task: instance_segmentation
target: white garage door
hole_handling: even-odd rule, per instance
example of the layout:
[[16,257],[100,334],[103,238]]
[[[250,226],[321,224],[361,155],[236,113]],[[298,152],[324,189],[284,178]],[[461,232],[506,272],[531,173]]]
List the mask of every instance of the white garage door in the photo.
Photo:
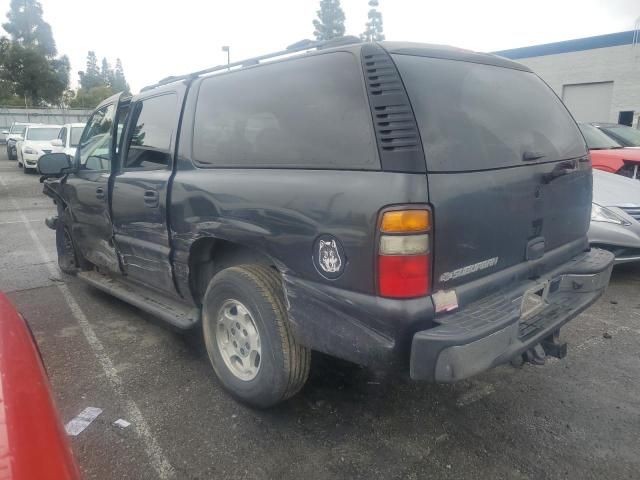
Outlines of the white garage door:
[[588,122],[609,121],[612,100],[613,82],[602,82],[600,83],[590,83],[582,84],[564,85],[562,98],[568,108],[578,122]]

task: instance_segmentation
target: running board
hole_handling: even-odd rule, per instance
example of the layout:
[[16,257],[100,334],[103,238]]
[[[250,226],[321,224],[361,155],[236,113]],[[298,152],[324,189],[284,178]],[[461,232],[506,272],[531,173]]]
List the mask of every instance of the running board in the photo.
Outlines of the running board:
[[119,279],[94,271],[82,271],[77,273],[77,277],[97,288],[169,323],[180,329],[188,329],[196,325],[200,319],[199,309],[181,303],[153,290],[129,281],[125,278]]

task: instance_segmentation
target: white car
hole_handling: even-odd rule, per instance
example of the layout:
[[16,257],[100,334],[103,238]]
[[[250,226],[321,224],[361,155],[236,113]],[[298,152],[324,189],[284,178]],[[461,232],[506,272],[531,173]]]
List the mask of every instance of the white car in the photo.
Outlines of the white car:
[[7,156],[9,160],[17,160],[17,154],[16,145],[18,141],[22,139],[25,131],[28,126],[33,124],[32,123],[18,122],[14,122],[9,130],[1,132],[6,135],[6,142]]
[[57,138],[51,141],[52,149],[52,153],[64,153],[71,157],[75,157],[76,149],[79,144],[82,133],[86,124],[84,123],[73,123],[63,125]]
[[61,125],[50,125],[42,124],[40,125],[31,125],[27,127],[24,135],[24,139],[18,141],[17,145],[18,163],[18,167],[21,167],[25,173],[37,168],[39,158],[46,153],[51,153],[53,149],[51,141],[57,138],[61,129]]

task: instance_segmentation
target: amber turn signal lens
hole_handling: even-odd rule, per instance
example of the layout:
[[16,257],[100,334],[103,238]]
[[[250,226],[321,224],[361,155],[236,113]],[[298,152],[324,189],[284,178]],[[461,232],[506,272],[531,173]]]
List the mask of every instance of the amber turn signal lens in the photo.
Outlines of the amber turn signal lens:
[[420,232],[427,231],[431,226],[430,212],[427,210],[404,210],[400,211],[390,211],[383,214],[381,225],[381,231],[387,233],[397,233]]

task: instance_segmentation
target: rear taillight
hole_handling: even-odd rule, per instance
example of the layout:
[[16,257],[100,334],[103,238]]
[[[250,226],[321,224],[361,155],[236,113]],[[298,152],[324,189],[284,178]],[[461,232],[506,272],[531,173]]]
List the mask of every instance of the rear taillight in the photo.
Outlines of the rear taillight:
[[430,210],[425,209],[390,210],[384,212],[380,220],[380,239],[378,249],[378,292],[380,296],[392,298],[412,298],[428,295],[431,285],[431,247],[432,216]]

